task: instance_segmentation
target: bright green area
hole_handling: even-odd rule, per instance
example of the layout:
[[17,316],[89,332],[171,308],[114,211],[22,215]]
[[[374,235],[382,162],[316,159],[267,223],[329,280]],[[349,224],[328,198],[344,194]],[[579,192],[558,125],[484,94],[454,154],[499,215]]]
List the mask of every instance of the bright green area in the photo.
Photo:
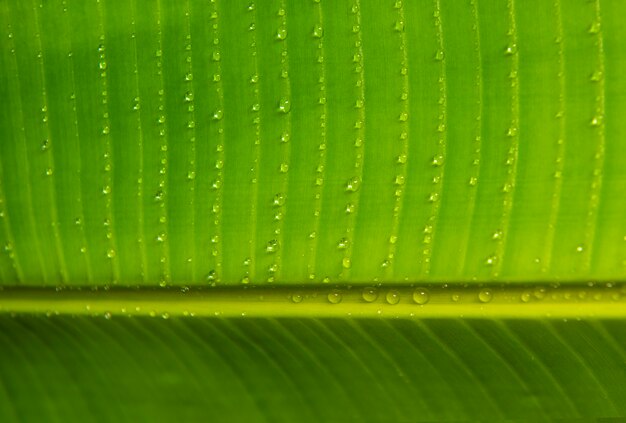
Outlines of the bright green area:
[[0,274],[4,285],[166,284],[183,285],[394,281],[611,280],[624,278],[626,262],[624,129],[620,119],[625,111],[622,6],[621,2],[416,2],[275,1],[262,3],[193,1],[153,3],[110,1],[94,2],[5,2],[1,8],[2,52],[0,56],[2,203]]
[[617,0],[384,0],[0,0],[0,421],[315,421],[502,421],[624,417],[626,413],[626,290],[626,49],[625,2]]

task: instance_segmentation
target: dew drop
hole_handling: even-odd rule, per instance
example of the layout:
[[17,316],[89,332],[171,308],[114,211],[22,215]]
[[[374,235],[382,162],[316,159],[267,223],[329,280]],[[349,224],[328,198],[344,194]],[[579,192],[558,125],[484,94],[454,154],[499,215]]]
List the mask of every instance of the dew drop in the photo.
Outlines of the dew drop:
[[282,27],[277,30],[276,38],[280,41],[285,40],[287,37],[287,29],[283,27]]
[[393,305],[394,305],[398,304],[400,300],[400,296],[397,290],[392,290],[388,292],[387,293],[385,297],[385,298],[388,304]]
[[598,22],[593,22],[590,26],[588,30],[589,33],[592,34],[596,34],[600,32],[600,23]]
[[342,267],[346,269],[349,269],[351,266],[351,259],[348,257],[344,257],[342,260]]
[[435,55],[435,60],[440,61],[442,61],[444,58],[444,52],[442,50],[438,50]]
[[278,241],[274,239],[273,239],[269,241],[268,242],[266,246],[266,252],[271,253],[273,253],[277,251],[279,246]]
[[416,288],[413,293],[413,299],[416,303],[421,305],[425,304],[429,301],[430,297],[430,295],[428,291],[424,288]]
[[349,240],[346,238],[344,237],[340,239],[337,245],[337,248],[340,249],[347,249],[349,245]]
[[365,287],[362,292],[362,296],[363,300],[367,302],[371,302],[375,301],[378,297],[378,292],[376,288],[372,287]]
[[342,300],[342,295],[340,291],[336,290],[332,290],[328,295],[327,298],[329,302],[333,304],[337,304],[341,302]]
[[299,303],[302,302],[303,298],[303,296],[302,295],[298,293],[295,293],[291,295],[291,301],[295,303]]
[[312,34],[314,38],[322,38],[323,36],[323,29],[321,25],[320,24],[316,24],[313,29],[313,30]]
[[487,303],[491,301],[493,297],[493,295],[491,291],[487,289],[483,289],[479,292],[478,297],[479,301],[483,303]]
[[593,82],[597,82],[601,80],[602,78],[602,72],[600,71],[596,71],[591,74],[590,79]]
[[286,163],[282,163],[279,168],[280,172],[283,173],[287,173],[289,169],[289,165]]
[[505,50],[505,55],[512,55],[517,51],[517,47],[516,44],[511,44],[507,46]]
[[284,205],[285,199],[283,194],[281,193],[279,193],[274,196],[273,203],[274,206],[280,206]]
[[213,113],[213,119],[216,120],[221,120],[223,117],[223,112],[220,108]]
[[116,251],[113,249],[109,249],[107,252],[107,257],[110,259],[114,258],[116,255]]
[[360,182],[361,184],[360,178],[355,176],[356,177],[351,178],[346,184],[346,191],[349,192],[357,192],[360,187]]
[[279,112],[284,113],[289,113],[291,109],[291,105],[289,99],[283,98],[279,100],[279,106],[278,108]]

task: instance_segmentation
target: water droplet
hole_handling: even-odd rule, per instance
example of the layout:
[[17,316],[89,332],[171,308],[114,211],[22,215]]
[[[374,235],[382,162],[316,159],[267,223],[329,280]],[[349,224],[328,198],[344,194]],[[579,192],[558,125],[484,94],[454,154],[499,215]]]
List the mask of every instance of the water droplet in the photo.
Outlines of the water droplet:
[[106,70],[107,68],[107,62],[103,60],[102,59],[99,63],[99,68],[102,70]]
[[355,205],[351,203],[348,203],[345,210],[347,214],[349,214],[353,213],[355,209]]
[[283,27],[282,27],[278,29],[276,36],[277,39],[281,41],[286,39],[287,37],[287,29]]
[[299,303],[302,302],[303,298],[303,296],[302,295],[298,293],[295,293],[291,295],[291,301],[295,303]]
[[444,58],[444,52],[442,50],[438,50],[435,55],[435,60],[440,61],[442,61]]
[[408,113],[406,112],[402,112],[399,116],[399,121],[404,122],[406,122],[408,119]]
[[414,291],[413,295],[413,299],[416,303],[421,305],[425,304],[429,301],[430,297],[430,295],[428,291],[424,288],[416,288]]
[[274,206],[280,206],[284,205],[285,199],[283,194],[281,193],[279,193],[274,196],[273,203]]
[[397,157],[397,163],[400,164],[406,164],[407,160],[407,154],[403,153]]
[[241,279],[241,283],[244,284],[249,284],[250,282],[250,280],[249,276],[245,275],[247,276],[245,276]]
[[576,252],[580,252],[579,253],[583,252],[584,248],[582,244],[580,246],[579,244],[576,248]]
[[591,24],[588,30],[589,33],[592,34],[596,34],[600,32],[600,28],[601,28],[600,24],[601,23],[596,21]]
[[323,29],[321,25],[320,24],[316,24],[314,27],[312,34],[314,38],[322,38],[323,36]]
[[195,172],[193,171],[189,171],[187,174],[187,179],[190,180],[194,180],[196,176]]
[[529,302],[531,298],[531,294],[528,292],[523,292],[520,297],[521,301],[525,303]]
[[400,32],[404,31],[404,29],[405,25],[403,21],[396,21],[394,25],[394,30]]
[[479,292],[478,297],[479,301],[483,303],[487,303],[491,301],[493,297],[493,295],[491,291],[487,289],[483,289]]
[[337,245],[337,248],[340,249],[347,249],[349,245],[349,240],[346,238],[344,237],[340,239]]
[[102,192],[105,195],[107,195],[111,193],[111,187],[108,185],[107,185],[103,187]]
[[283,98],[279,100],[279,109],[278,107],[279,112],[284,113],[289,113],[289,112],[291,109],[291,105],[289,99]]
[[287,173],[289,169],[289,165],[286,163],[282,163],[279,169],[281,173]]
[[342,267],[346,269],[349,269],[351,266],[351,259],[348,257],[344,257],[342,260]]
[[517,50],[517,45],[513,43],[513,44],[508,45],[505,50],[505,55],[513,55]]
[[468,182],[470,186],[476,186],[477,182],[477,178],[473,176],[471,177],[470,178]]
[[392,290],[388,292],[387,293],[385,297],[385,298],[388,304],[393,305],[394,305],[398,304],[400,300],[400,296],[397,290]]
[[346,184],[346,191],[349,192],[356,192],[360,188],[360,184],[361,182],[360,178],[355,176],[356,177],[351,178]]
[[223,112],[220,108],[213,113],[213,119],[216,120],[221,120],[223,117]]
[[439,155],[434,156],[431,162],[432,166],[437,167],[443,165],[444,160],[443,155],[439,154]]
[[216,50],[212,54],[212,60],[218,62],[216,61],[220,61],[221,57],[220,52]]
[[402,175],[397,175],[395,178],[394,183],[397,185],[401,186],[405,184],[405,177]]
[[372,287],[365,287],[362,292],[362,296],[363,300],[367,302],[371,302],[375,301],[378,297],[378,292],[376,288]]
[[271,253],[273,253],[277,251],[279,247],[278,241],[274,239],[273,239],[269,241],[268,242],[266,246],[266,252]]
[[110,133],[110,130],[109,126],[104,126],[102,130],[102,134],[106,135]]
[[45,172],[46,175],[49,176],[53,175],[53,169],[51,168],[47,168]]
[[109,249],[107,252],[107,257],[111,259],[115,257],[116,255],[116,251],[113,249]]
[[597,82],[601,80],[602,78],[602,72],[598,70],[598,71],[593,72],[590,77],[590,80],[593,82]]
[[389,241],[391,244],[395,244],[397,241],[398,237],[395,235],[391,235],[389,239]]
[[329,302],[333,304],[337,304],[341,302],[342,300],[342,295],[340,291],[336,290],[332,290],[328,295],[327,298]]

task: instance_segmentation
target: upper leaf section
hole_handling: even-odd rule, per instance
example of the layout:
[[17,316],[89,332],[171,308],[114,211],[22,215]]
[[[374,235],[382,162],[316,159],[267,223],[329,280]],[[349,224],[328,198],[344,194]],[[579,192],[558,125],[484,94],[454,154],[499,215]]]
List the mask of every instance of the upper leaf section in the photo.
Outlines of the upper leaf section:
[[273,0],[266,2],[216,1],[27,0],[0,3],[0,280],[2,284],[229,284],[390,281],[446,281],[623,279],[626,272],[626,174],[626,129],[622,121],[626,110],[626,30],[621,21],[626,5],[618,2],[434,0],[430,2]]

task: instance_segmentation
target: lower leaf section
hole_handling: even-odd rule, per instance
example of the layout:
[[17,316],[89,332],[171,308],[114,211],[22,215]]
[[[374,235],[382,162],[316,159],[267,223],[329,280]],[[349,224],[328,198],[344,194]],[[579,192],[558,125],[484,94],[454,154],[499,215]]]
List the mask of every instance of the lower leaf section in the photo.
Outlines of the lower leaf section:
[[528,419],[532,421],[597,417],[611,418],[626,415],[626,325],[624,320],[450,319],[184,318],[50,316],[0,315],[0,420],[4,422],[23,421],[227,421],[233,422],[436,421]]

